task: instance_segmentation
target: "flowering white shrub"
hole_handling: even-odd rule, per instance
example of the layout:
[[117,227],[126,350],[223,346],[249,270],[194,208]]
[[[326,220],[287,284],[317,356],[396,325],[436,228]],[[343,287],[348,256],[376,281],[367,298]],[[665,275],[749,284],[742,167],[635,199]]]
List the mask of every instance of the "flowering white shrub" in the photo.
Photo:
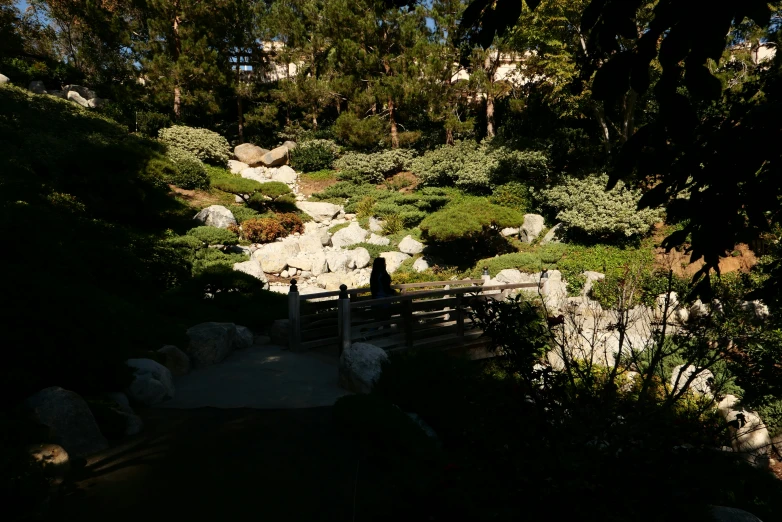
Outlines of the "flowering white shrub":
[[226,166],[231,153],[228,141],[220,135],[207,129],[187,127],[187,126],[179,125],[159,130],[159,139],[171,147],[175,147],[190,152],[203,162],[218,166]]
[[620,181],[613,189],[607,192],[608,175],[602,174],[580,179],[570,178],[564,183],[542,191],[539,196],[543,203],[557,211],[557,218],[569,229],[574,229],[595,237],[642,235],[648,233],[652,226],[662,219],[663,209],[648,209],[638,210],[637,206],[641,196],[641,191],[629,188]]

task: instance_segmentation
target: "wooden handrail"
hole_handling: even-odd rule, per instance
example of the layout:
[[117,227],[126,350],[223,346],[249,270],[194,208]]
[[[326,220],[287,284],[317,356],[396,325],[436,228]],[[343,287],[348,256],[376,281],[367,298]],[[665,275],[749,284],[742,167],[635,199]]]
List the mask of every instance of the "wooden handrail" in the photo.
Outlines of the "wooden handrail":
[[487,290],[506,290],[524,288],[537,288],[540,286],[536,283],[519,283],[515,284],[510,284],[487,286],[464,287],[445,290],[439,290],[419,292],[410,292],[389,297],[351,302],[350,308],[362,307],[380,304],[390,304],[396,302],[401,302],[428,297],[438,297],[456,294],[461,295],[472,292],[481,293]]
[[[391,285],[391,289],[396,289],[419,288],[433,286],[458,285],[481,284],[485,281],[481,279],[468,279],[466,280],[440,281]],[[333,297],[339,296],[340,290],[315,293],[313,294],[299,294],[299,300],[306,300],[318,298]],[[370,288],[366,287],[364,288],[355,288],[346,290],[348,294],[355,294],[370,293]]]

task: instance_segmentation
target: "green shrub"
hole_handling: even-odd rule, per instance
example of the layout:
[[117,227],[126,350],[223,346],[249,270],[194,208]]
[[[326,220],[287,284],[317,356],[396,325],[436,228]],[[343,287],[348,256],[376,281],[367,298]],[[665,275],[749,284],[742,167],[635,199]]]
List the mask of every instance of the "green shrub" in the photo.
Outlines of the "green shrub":
[[386,124],[381,118],[375,116],[362,119],[350,112],[343,112],[336,120],[333,127],[333,131],[335,136],[344,143],[358,149],[373,149],[379,146],[387,135]]
[[291,189],[285,183],[276,181],[271,181],[273,182],[261,183],[260,186],[259,193],[263,194],[263,195],[273,199],[277,199],[281,196],[288,195],[292,193]]
[[531,208],[530,195],[528,187],[518,182],[511,182],[495,188],[490,196],[489,201],[498,205],[516,209],[521,212],[528,212]]
[[523,221],[523,215],[515,210],[490,203],[486,199],[472,198],[460,202],[451,204],[440,210],[427,216],[419,225],[425,237],[440,242],[473,238],[485,234],[490,230],[496,230],[517,225]]
[[207,129],[189,127],[180,125],[162,129],[158,133],[161,141],[172,147],[176,147],[190,152],[203,162],[218,166],[225,166],[231,154],[230,147],[226,139],[218,134]]
[[260,217],[263,215],[255,210],[246,206],[242,206],[237,208],[231,209],[234,216],[238,224],[242,224],[246,220]]
[[330,170],[319,170],[319,171],[303,173],[302,175],[304,179],[308,179],[314,181],[324,181],[336,179],[336,171]]
[[187,236],[193,237],[204,243],[206,245],[235,245],[239,242],[237,236],[229,230],[208,226],[199,226],[188,231]]
[[638,210],[637,206],[642,192],[627,187],[620,181],[612,190],[605,191],[609,176],[603,174],[590,176],[584,179],[569,178],[563,184],[541,191],[541,201],[556,212],[556,217],[569,230],[585,234],[593,238],[604,238],[627,237],[647,234],[653,225],[661,220],[663,212],[659,209],[648,209]]
[[337,154],[339,147],[333,142],[329,140],[311,140],[299,144],[296,148],[291,151],[290,156],[291,166],[299,171],[306,172],[313,172],[331,168]]
[[472,191],[486,191],[493,185],[516,180],[539,180],[549,174],[548,159],[541,151],[518,151],[503,147],[493,147],[486,141],[480,144],[470,141],[458,141],[452,146],[444,146],[426,153],[412,162],[411,169],[424,185],[437,186],[453,186]]
[[384,235],[390,235],[395,234],[400,232],[404,229],[405,223],[403,218],[398,214],[389,214],[384,216],[385,218],[382,226]]
[[181,188],[188,189],[204,189],[209,187],[210,181],[203,163],[193,154],[183,149],[175,147],[169,147],[165,155],[176,165],[176,174],[165,181]]
[[213,187],[228,193],[242,196],[249,195],[251,196],[262,189],[263,184],[255,180],[234,176],[236,177],[220,179],[212,182]]
[[150,111],[140,111],[136,113],[136,131],[153,138],[158,136],[160,130],[171,126],[172,124],[171,118],[167,115]]
[[334,162],[334,167],[340,171],[339,177],[357,183],[382,183],[386,176],[410,169],[413,160],[416,152],[408,149],[392,149],[371,154],[355,153],[348,153]]

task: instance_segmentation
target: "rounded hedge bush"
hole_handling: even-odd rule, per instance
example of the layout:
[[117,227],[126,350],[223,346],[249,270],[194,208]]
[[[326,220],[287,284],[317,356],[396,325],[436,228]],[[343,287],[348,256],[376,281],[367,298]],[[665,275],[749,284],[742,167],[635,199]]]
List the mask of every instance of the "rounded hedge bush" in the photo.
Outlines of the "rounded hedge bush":
[[207,245],[236,245],[238,242],[238,238],[235,234],[228,230],[215,227],[205,226],[200,226],[187,231],[187,236],[193,237],[201,241]]
[[305,172],[313,172],[321,170],[331,169],[333,163],[337,154],[338,148],[331,140],[312,140],[300,144],[290,152],[290,161],[293,168]]
[[159,139],[170,146],[185,150],[193,154],[200,160],[211,165],[226,166],[231,154],[229,143],[224,137],[208,129],[187,127],[187,126],[179,125],[159,130]]

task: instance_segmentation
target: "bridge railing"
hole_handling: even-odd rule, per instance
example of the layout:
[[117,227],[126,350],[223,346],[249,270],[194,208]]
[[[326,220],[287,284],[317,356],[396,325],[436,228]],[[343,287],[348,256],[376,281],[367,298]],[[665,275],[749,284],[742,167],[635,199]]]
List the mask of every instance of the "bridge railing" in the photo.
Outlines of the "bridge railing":
[[483,278],[393,285],[400,293],[394,296],[373,300],[369,288],[349,289],[343,284],[340,290],[305,294],[300,294],[293,279],[289,295],[289,348],[294,351],[305,351],[325,346],[339,346],[339,353],[355,341],[370,342],[389,350],[443,343],[461,345],[476,339],[481,332],[465,321],[471,309],[469,300],[475,297],[525,288],[539,288],[537,283],[526,283],[485,286]]

